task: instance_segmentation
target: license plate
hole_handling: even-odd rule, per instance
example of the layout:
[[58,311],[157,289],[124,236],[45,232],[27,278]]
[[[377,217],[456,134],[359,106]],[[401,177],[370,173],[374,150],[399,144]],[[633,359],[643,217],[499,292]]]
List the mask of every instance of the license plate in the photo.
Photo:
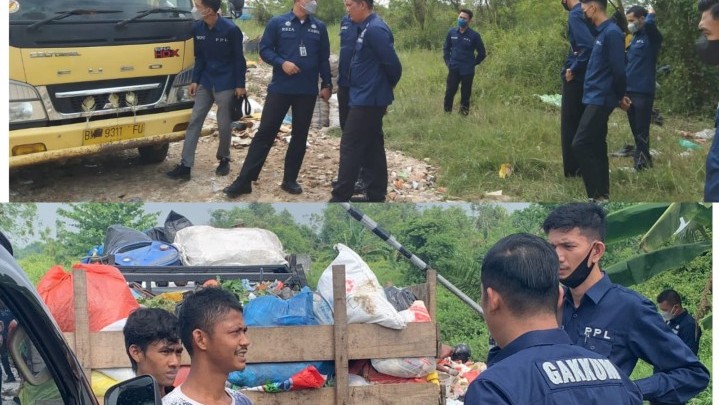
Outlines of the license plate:
[[136,138],[143,137],[144,135],[145,123],[138,123],[134,124],[122,125],[97,128],[90,128],[83,131],[83,145],[88,145],[99,144]]

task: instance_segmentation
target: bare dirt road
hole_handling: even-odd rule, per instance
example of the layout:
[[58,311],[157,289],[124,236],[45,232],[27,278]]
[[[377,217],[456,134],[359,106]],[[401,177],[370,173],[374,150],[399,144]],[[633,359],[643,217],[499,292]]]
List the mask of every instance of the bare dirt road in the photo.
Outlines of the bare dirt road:
[[[329,128],[311,129],[307,151],[298,180],[305,192],[298,195],[290,195],[279,188],[283,176],[284,155],[287,149],[286,133],[279,135],[269,155],[258,182],[253,184],[253,193],[229,200],[222,191],[238,174],[246,153],[250,138],[259,123],[255,119],[254,128],[243,133],[238,132],[233,136],[232,167],[229,177],[215,176],[217,139],[214,114],[210,114],[204,125],[214,132],[200,140],[190,182],[179,182],[168,178],[164,175],[180,161],[182,142],[171,143],[167,159],[162,163],[145,165],[140,163],[138,153],[133,150],[13,170],[10,174],[10,201],[57,202],[113,202],[132,201],[155,202],[216,202],[220,201],[261,202],[324,202],[330,199],[331,181],[336,175],[339,162],[339,136],[332,136]],[[420,160],[409,157],[399,152],[387,150],[389,184],[387,201],[408,202],[433,202],[446,200],[443,191],[435,187],[436,169],[428,159]],[[261,65],[248,71],[248,89],[250,97],[262,104],[266,87],[271,75],[271,68]]]

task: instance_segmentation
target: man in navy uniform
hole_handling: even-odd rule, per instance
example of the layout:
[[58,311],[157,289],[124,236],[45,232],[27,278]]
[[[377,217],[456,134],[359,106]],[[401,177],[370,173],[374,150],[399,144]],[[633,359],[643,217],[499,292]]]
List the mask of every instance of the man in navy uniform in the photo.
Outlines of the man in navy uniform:
[[576,177],[579,173],[579,163],[575,160],[572,150],[572,143],[585,107],[582,100],[584,92],[584,82],[587,65],[592,51],[596,29],[585,20],[579,0],[562,0],[563,7],[569,12],[568,23],[568,36],[570,47],[561,73],[562,81],[561,128],[561,139],[564,173],[564,177]]
[[470,100],[475,68],[486,58],[486,51],[480,34],[469,27],[474,14],[468,9],[461,9],[457,21],[457,26],[450,29],[447,34],[443,48],[444,61],[448,69],[444,102],[444,112],[451,112],[454,98],[461,82],[461,90],[460,113],[466,116],[469,112]]
[[[703,34],[695,46],[701,60],[706,64],[715,66],[719,65],[719,0],[699,0],[698,7],[701,17],[698,27]],[[715,120],[715,135],[709,152],[706,161],[706,171],[704,193],[704,201],[709,202],[719,202],[719,105],[718,107]]]
[[657,302],[660,313],[667,325],[691,350],[696,356],[698,353],[700,340],[702,332],[696,320],[682,305],[682,300],[679,294],[673,289],[666,289],[657,296]]
[[627,115],[635,142],[634,155],[634,167],[637,172],[652,166],[649,145],[649,134],[656,84],[656,66],[662,42],[662,36],[657,27],[655,19],[655,11],[651,6],[647,9],[641,6],[636,5],[629,8],[626,13],[629,31],[634,34],[626,54],[626,67],[627,87],[624,103],[630,105]]
[[642,397],[636,385],[630,381],[626,374],[604,356],[572,344],[569,337],[558,325],[557,313],[562,291],[559,282],[557,255],[546,241],[536,236],[527,234],[515,234],[502,239],[490,249],[483,260],[481,272],[482,294],[481,302],[487,327],[501,349],[483,373],[469,385],[465,398],[465,404],[605,404],[620,405],[625,404],[642,405]]
[[317,8],[317,0],[295,0],[292,12],[274,17],[268,22],[260,43],[260,55],[263,61],[273,66],[272,80],[268,87],[259,129],[252,141],[240,173],[233,183],[223,190],[230,197],[251,193],[251,182],[257,180],[285,116],[292,107],[292,127],[291,140],[285,156],[284,173],[281,188],[291,194],[300,194],[303,190],[297,180],[304,157],[309,129],[318,93],[318,78],[321,78],[320,95],[324,100],[328,100],[331,94],[332,86],[329,59],[330,51],[328,34],[325,24],[313,15]]
[[217,104],[217,120],[219,135],[219,141],[216,158],[220,161],[215,173],[221,177],[230,173],[231,109],[233,97],[240,97],[246,94],[245,84],[246,66],[242,45],[243,34],[233,21],[222,17],[219,13],[221,0],[195,0],[195,6],[191,12],[196,21],[194,27],[194,44],[195,60],[189,92],[195,99],[183,146],[181,162],[173,170],[166,173],[168,177],[185,181],[190,180],[196,149],[203,123],[213,103]]
[[373,0],[345,0],[346,10],[351,20],[359,26],[360,31],[351,61],[349,74],[350,86],[349,104],[350,108],[340,144],[340,157],[338,179],[333,188],[331,202],[349,202],[354,192],[354,187],[361,167],[366,173],[366,195],[363,201],[374,202],[381,202],[385,200],[387,188],[387,167],[382,126],[383,117],[394,98],[393,89],[400,80],[402,67],[394,48],[394,40],[390,28],[373,12]]
[[654,366],[655,371],[652,376],[635,381],[645,400],[672,403],[686,402],[706,388],[709,380],[708,371],[686,345],[668,329],[652,302],[634,291],[611,282],[610,277],[600,270],[599,262],[605,252],[605,213],[600,206],[589,203],[576,203],[558,207],[548,215],[542,228],[559,256],[559,279],[567,288],[564,295],[562,323],[565,331],[573,343],[605,356],[620,368],[626,374],[630,376],[639,358]]
[[[572,150],[575,161],[578,163],[588,198],[595,200],[609,200],[609,168],[606,143],[609,116],[624,97],[626,88],[625,57],[624,51],[625,35],[607,15],[607,0],[582,0],[582,9],[586,19],[596,27],[598,32],[588,64],[584,84],[583,102],[586,106],[579,123],[578,129],[572,142]],[[622,109],[629,108],[622,103]]]

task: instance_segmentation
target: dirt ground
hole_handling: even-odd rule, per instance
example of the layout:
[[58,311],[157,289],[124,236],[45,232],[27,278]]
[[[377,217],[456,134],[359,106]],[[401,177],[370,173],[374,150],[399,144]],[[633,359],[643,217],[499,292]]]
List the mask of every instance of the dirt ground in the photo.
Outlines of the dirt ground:
[[[255,201],[260,202],[325,202],[331,198],[331,180],[336,177],[339,161],[339,137],[331,135],[329,127],[319,128],[319,118],[316,127],[310,130],[307,151],[298,181],[305,191],[299,195],[290,195],[279,188],[283,176],[284,155],[287,149],[287,133],[280,133],[268,157],[258,182],[253,184],[253,193],[229,200],[222,191],[238,174],[251,138],[260,122],[253,118],[253,128],[243,131],[234,131],[233,138],[231,173],[226,177],[216,176],[214,172],[217,162],[215,155],[218,142],[214,114],[210,113],[204,125],[214,133],[199,140],[191,181],[181,182],[167,178],[164,174],[180,162],[182,142],[171,143],[167,159],[160,164],[141,164],[136,150],[131,150],[12,170],[10,174],[10,200],[41,202],[118,202],[127,201],[160,202],[166,201],[187,202]],[[387,201],[408,202],[433,202],[446,200],[443,190],[437,188],[435,184],[437,169],[428,159],[420,160],[409,157],[399,152],[387,150],[389,184]],[[271,75],[271,68],[261,65],[248,71],[248,91],[251,98],[262,104],[266,87]],[[330,103],[329,112],[324,118],[336,126],[336,103]]]

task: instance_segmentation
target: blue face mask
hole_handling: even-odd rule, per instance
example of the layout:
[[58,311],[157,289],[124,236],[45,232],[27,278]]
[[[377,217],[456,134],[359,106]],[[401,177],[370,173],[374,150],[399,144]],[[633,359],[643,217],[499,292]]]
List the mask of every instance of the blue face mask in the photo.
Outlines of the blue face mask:
[[457,23],[458,27],[463,28],[467,26],[467,21],[463,19],[459,18],[458,17]]

